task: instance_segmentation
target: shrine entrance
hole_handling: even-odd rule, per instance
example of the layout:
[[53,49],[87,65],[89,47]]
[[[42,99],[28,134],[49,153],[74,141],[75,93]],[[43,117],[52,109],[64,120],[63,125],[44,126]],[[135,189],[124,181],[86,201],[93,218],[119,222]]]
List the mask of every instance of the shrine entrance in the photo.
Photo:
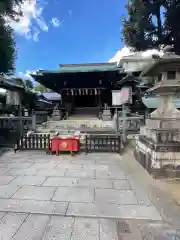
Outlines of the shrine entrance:
[[78,96],[74,96],[74,105],[76,108],[81,107],[95,107],[97,106],[97,102],[96,97],[95,95],[76,95]]

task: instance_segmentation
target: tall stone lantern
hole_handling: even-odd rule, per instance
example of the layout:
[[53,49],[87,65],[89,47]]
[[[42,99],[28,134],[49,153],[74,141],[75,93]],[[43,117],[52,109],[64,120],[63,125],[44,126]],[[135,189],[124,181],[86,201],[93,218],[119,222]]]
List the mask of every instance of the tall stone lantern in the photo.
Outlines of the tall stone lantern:
[[166,46],[164,49],[164,53],[163,57],[159,58],[155,63],[141,73],[144,76],[152,76],[157,77],[158,80],[153,88],[150,89],[146,92],[150,95],[154,95],[160,99],[161,105],[158,109],[151,113],[150,118],[146,119],[146,124],[144,130],[136,141],[135,158],[150,172],[155,175],[162,174],[164,169],[168,167],[175,169],[180,168],[180,112],[175,106],[172,102],[172,97],[176,95],[180,95],[180,56],[176,55],[173,51],[173,46]]

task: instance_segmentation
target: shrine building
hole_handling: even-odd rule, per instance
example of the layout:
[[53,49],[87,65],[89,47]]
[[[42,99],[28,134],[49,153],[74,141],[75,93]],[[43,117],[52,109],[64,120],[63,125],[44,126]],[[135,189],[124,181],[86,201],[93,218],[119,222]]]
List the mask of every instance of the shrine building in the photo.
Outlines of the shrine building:
[[[122,85],[131,88],[130,94],[132,92],[131,100],[128,104],[137,111],[142,108],[142,104],[138,105],[139,98],[136,99],[136,97],[133,93],[135,90],[137,84],[137,80],[133,77],[133,73],[130,78],[122,67],[117,66],[117,63],[91,63],[89,64],[61,64],[58,69],[53,71],[47,70],[39,70],[34,74],[31,75],[34,79],[36,81],[55,92],[61,94],[61,101],[60,99],[59,109],[63,111],[68,113],[68,115],[77,114],[82,111],[94,115],[98,116],[103,110],[105,106],[113,113],[115,108],[112,105],[112,90],[121,89]],[[134,105],[135,101],[138,104]]]

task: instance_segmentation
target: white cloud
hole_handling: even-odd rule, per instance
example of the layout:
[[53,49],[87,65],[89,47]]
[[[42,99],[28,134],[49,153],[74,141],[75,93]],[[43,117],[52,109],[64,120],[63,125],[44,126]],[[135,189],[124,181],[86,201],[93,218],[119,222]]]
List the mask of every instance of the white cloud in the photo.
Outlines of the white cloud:
[[55,27],[59,27],[61,23],[60,23],[59,19],[58,19],[55,17],[53,17],[51,21],[52,25]]
[[30,74],[36,74],[36,71],[33,71],[27,70],[25,73],[21,72],[18,73],[17,76],[20,77],[25,80],[29,80],[33,81],[33,79]]
[[[33,39],[34,41],[38,41],[38,37],[41,31],[46,32],[48,32],[48,28],[49,28],[47,23],[44,19],[42,15],[43,15],[44,5],[45,2],[42,0],[26,0],[25,2],[18,7],[16,5],[16,10],[19,11],[21,10],[23,12],[23,16],[19,17],[19,21],[17,22],[7,17],[5,17],[6,20],[9,25],[13,28],[16,33],[26,37],[28,39]],[[56,23],[59,21],[56,17]]]
[[[116,54],[108,61],[111,62],[117,62],[117,64],[118,64],[120,60],[124,57],[129,56],[136,54],[137,53],[133,51],[129,48],[125,46],[126,47],[124,47],[120,50],[118,50]],[[162,56],[163,52],[161,51],[159,51],[155,49],[149,49],[151,50],[147,50],[145,51],[139,52],[140,54],[139,56],[146,58],[146,57],[150,57],[154,54],[158,54],[156,55]]]
[[131,49],[125,46],[126,47],[124,47],[120,50],[118,50],[116,54],[108,61],[111,62],[117,62],[121,59],[123,58],[121,57],[132,55],[134,54],[133,50],[132,52]]

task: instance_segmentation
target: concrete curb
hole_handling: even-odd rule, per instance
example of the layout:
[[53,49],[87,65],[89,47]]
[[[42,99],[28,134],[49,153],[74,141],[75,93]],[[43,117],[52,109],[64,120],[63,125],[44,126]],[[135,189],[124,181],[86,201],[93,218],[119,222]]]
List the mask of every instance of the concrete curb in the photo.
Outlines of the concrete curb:
[[166,221],[174,226],[175,226],[180,229],[180,207],[176,205],[175,204],[172,199],[165,191],[164,185],[160,183],[160,181],[153,179],[152,178],[145,170],[135,159],[133,155],[134,147],[133,147],[129,145],[127,150],[122,156],[122,163],[124,171],[130,176],[131,180],[136,182],[141,186],[143,190],[148,196],[151,201],[154,205],[164,221]]

